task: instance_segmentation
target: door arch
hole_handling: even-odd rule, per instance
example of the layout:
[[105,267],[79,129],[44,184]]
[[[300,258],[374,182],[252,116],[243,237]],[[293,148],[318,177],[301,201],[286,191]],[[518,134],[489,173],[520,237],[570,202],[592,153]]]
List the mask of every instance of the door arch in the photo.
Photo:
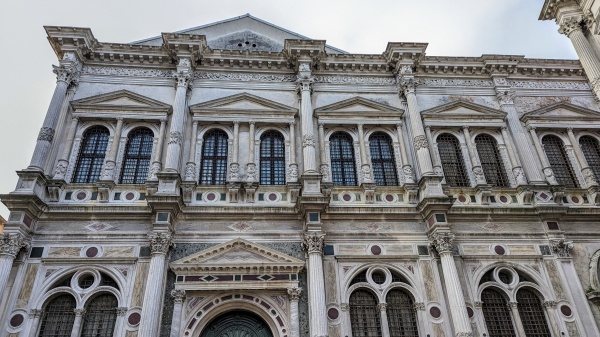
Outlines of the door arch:
[[243,310],[233,310],[221,314],[210,321],[205,327],[199,337],[274,337],[270,327],[261,317],[251,312]]

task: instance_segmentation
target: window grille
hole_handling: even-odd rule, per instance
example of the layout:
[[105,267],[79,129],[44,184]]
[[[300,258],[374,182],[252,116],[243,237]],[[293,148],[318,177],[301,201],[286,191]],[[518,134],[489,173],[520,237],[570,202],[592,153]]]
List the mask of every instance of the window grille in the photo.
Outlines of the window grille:
[[382,132],[375,133],[369,138],[371,159],[375,181],[377,186],[393,186],[398,185],[398,181],[394,154],[390,137]]
[[349,301],[352,335],[354,337],[377,337],[382,336],[380,318],[380,310],[377,308],[378,302],[376,298],[371,292],[362,289],[358,289],[351,294]]
[[529,337],[549,337],[551,336],[540,298],[536,294],[529,290],[525,289],[520,289],[516,295],[518,311],[526,334]]
[[84,317],[82,332],[80,337],[112,337],[117,317],[117,310],[118,302],[114,295],[108,294],[102,294],[92,299],[86,307],[86,313]]
[[487,183],[493,186],[500,187],[509,187],[509,182],[498,148],[497,143],[492,136],[485,134],[481,134],[474,139],[481,164]]
[[261,137],[260,154],[260,183],[264,185],[285,185],[285,145],[283,136],[278,131],[266,131]]
[[437,144],[444,174],[447,185],[459,187],[467,187],[471,185],[467,175],[460,145],[458,140],[453,136],[449,134],[443,134],[437,137]]
[[149,128],[136,128],[129,133],[121,172],[120,183],[125,184],[142,184],[146,181],[148,174],[152,152],[154,134]]
[[119,289],[118,284],[109,276],[103,273],[101,273],[101,280],[100,285],[103,286],[109,286],[114,288]]
[[416,314],[414,306],[414,302],[410,295],[404,291],[399,289],[392,289],[388,294],[386,300],[387,306],[386,311],[389,325],[390,337],[419,337],[418,331]]
[[72,183],[95,183],[100,177],[104,161],[109,135],[108,129],[102,126],[94,126],[89,128],[84,132],[73,179]]
[[574,172],[570,164],[564,148],[563,143],[557,136],[547,135],[542,138],[542,142],[544,147],[544,150],[556,179],[559,184],[569,187],[577,187],[577,184]]
[[357,184],[354,149],[353,145],[353,141],[350,135],[344,132],[335,132],[330,138],[330,153],[332,176],[333,184],[339,186],[356,186]]
[[206,185],[225,185],[227,174],[228,139],[226,132],[217,129],[214,129],[207,132],[204,137],[202,152],[201,177],[200,183]]
[[482,309],[486,326],[490,337],[515,337],[515,332],[513,323],[507,301],[504,298],[499,292],[488,288],[483,290],[481,295],[482,301]]
[[39,334],[37,335],[40,337],[58,337],[71,336],[73,326],[75,318],[74,310],[76,307],[75,299],[70,295],[61,295],[51,300],[45,307]]
[[366,271],[367,270],[365,270],[354,277],[350,284],[351,285],[362,282],[367,282]]
[[584,136],[579,139],[580,146],[585,157],[588,165],[592,170],[596,178],[596,179],[600,179],[600,146],[598,141],[594,138],[590,136]]

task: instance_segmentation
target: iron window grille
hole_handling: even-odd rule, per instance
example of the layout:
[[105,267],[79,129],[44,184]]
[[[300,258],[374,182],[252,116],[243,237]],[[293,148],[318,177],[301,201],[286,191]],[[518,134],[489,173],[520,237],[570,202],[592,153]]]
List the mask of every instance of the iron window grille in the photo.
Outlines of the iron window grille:
[[77,162],[72,183],[94,183],[100,178],[101,172],[104,162],[109,135],[108,129],[102,126],[94,126],[89,128],[84,132],[82,141],[78,156]]
[[508,304],[504,297],[498,292],[489,288],[483,290],[481,296],[482,302],[482,309],[486,326],[490,337],[515,337],[515,331]]
[[200,183],[204,185],[221,185],[225,184],[227,175],[228,140],[227,134],[223,130],[214,129],[207,132],[204,137],[202,152],[201,174]]
[[353,141],[350,135],[344,132],[335,132],[330,138],[330,153],[332,177],[333,185],[342,186],[356,186],[357,184],[354,149],[353,145]]
[[499,152],[497,143],[492,136],[485,134],[481,134],[474,139],[481,164],[487,183],[493,186],[500,187],[509,187],[509,181]]
[[115,325],[117,317],[117,310],[118,302],[114,295],[108,294],[102,294],[92,299],[87,306],[82,329],[81,337],[112,337],[114,332]]
[[74,311],[76,307],[75,299],[70,295],[60,295],[51,300],[45,307],[38,337],[58,337],[71,336],[73,326],[75,318],[75,314]]
[[527,289],[521,289],[516,293],[517,307],[527,337],[549,337],[551,336],[540,298],[533,292]]
[[462,187],[467,187],[471,185],[467,175],[460,145],[456,137],[449,134],[442,134],[437,137],[437,144],[446,183],[451,186]]
[[600,179],[600,145],[598,141],[594,138],[590,136],[584,136],[579,139],[580,146],[585,157],[588,165],[591,169],[597,179]]
[[559,184],[569,187],[577,187],[577,183],[576,178],[565,151],[563,143],[557,136],[551,135],[547,135],[542,138],[542,142],[546,156],[549,162],[555,177]]
[[151,160],[154,134],[149,128],[136,128],[129,133],[121,172],[120,183],[125,184],[142,184],[146,181]]
[[382,336],[380,311],[378,308],[378,302],[375,296],[369,291],[362,289],[358,289],[350,295],[349,303],[352,335],[354,337],[378,337]]
[[381,132],[376,132],[369,138],[371,159],[375,181],[377,186],[393,186],[398,185],[398,180],[397,176],[395,159],[391,140],[389,136]]
[[285,185],[285,146],[284,137],[277,131],[270,130],[266,132],[261,136],[260,155],[260,183],[264,185]]
[[392,289],[388,294],[386,299],[387,305],[386,311],[389,325],[390,337],[419,337],[416,314],[414,306],[414,302],[410,295],[404,291],[399,289]]

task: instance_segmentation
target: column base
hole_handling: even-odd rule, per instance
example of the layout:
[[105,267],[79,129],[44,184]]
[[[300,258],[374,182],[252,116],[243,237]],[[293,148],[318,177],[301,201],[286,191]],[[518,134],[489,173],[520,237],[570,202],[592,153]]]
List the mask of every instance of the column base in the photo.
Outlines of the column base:
[[441,182],[443,178],[442,176],[429,175],[431,176],[422,176],[418,183],[419,187],[420,194],[422,199],[434,197],[435,198],[444,197],[448,197],[444,193],[442,187]]
[[164,171],[157,174],[158,182],[158,189],[156,193],[158,195],[173,195],[180,196],[180,189],[181,179],[179,173],[176,171],[168,171]]
[[98,200],[101,202],[105,203],[109,201],[110,195],[111,190],[114,188],[115,184],[116,183],[112,180],[100,180],[95,183],[98,191]]

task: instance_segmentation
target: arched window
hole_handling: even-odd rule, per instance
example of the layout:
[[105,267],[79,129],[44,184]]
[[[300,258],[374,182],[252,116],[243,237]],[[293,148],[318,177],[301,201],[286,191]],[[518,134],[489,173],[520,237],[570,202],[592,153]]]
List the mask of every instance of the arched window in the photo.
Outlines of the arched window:
[[557,136],[551,135],[547,135],[542,138],[542,142],[544,147],[544,150],[556,179],[559,184],[570,187],[577,187],[576,178],[565,151],[564,148],[563,143]]
[[390,337],[419,337],[418,333],[417,320],[414,306],[414,302],[410,295],[401,289],[392,289],[388,294],[386,298],[387,307],[386,311],[389,325]]
[[264,185],[285,185],[285,145],[283,136],[277,131],[270,130],[266,132],[261,136],[260,155],[260,183]]
[[355,337],[377,337],[382,336],[380,311],[378,308],[378,302],[375,296],[367,290],[359,289],[350,294],[349,305],[351,322],[352,336]]
[[214,129],[207,132],[204,136],[202,152],[201,174],[200,183],[206,185],[221,185],[225,184],[227,175],[228,138],[225,131]]
[[525,289],[521,289],[516,293],[517,307],[525,332],[527,336],[546,337],[550,337],[551,335],[542,305],[541,301],[536,294],[529,290]]
[[579,139],[580,146],[584,155],[589,166],[592,170],[597,180],[600,180],[600,146],[598,141],[594,138],[590,136],[584,136]]
[[104,161],[109,135],[108,129],[102,126],[94,126],[89,128],[84,132],[78,156],[72,183],[95,183],[100,177]]
[[125,184],[144,184],[148,175],[148,171],[152,154],[153,139],[154,135],[150,129],[142,127],[143,128],[136,128],[129,133],[124,157],[122,167],[120,179],[120,183]]
[[497,291],[489,288],[487,288],[482,291],[481,297],[482,301],[482,309],[489,336],[494,337],[515,337],[515,331],[508,304],[504,297]]
[[118,302],[114,295],[110,294],[102,294],[92,299],[86,307],[86,312],[84,319],[81,337],[112,337],[114,332],[115,325],[117,317],[117,310]]
[[509,183],[499,151],[496,141],[492,136],[485,134],[480,134],[474,139],[481,164],[487,183],[496,187],[509,187]]
[[377,132],[369,137],[371,159],[375,181],[377,186],[394,186],[398,184],[395,161],[391,140],[389,136],[381,132]]
[[40,330],[38,336],[41,337],[58,337],[71,336],[73,326],[75,318],[75,314],[74,311],[76,307],[75,299],[71,295],[65,294],[56,297],[49,302],[44,309]]
[[443,134],[437,137],[437,144],[446,182],[449,186],[466,187],[471,185],[466,172],[461,149],[459,142],[455,137],[449,134]]
[[354,152],[353,141],[350,135],[344,132],[335,132],[330,138],[330,154],[333,185],[344,186],[356,186],[357,184],[355,162],[355,156]]

